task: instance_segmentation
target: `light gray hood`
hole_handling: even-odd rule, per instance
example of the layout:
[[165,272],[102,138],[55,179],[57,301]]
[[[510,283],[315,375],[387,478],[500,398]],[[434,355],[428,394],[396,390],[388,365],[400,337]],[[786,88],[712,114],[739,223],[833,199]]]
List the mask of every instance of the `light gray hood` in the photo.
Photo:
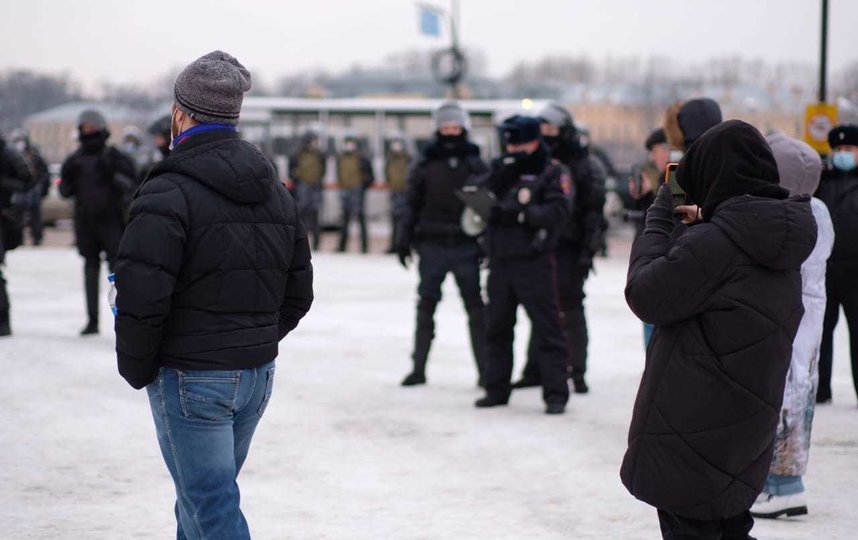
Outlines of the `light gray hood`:
[[819,184],[822,167],[820,156],[808,144],[787,136],[781,132],[775,132],[765,137],[776,160],[781,186],[789,191],[790,196],[805,195],[813,195]]

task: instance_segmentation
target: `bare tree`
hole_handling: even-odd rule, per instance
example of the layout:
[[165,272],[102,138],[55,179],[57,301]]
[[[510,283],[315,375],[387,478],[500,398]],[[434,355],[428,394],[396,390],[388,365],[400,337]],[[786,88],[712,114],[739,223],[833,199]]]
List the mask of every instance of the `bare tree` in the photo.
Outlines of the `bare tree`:
[[57,75],[41,74],[26,70],[13,70],[0,75],[0,118],[0,128],[7,130],[20,126],[26,116],[80,98],[81,93],[78,85],[74,83],[65,75]]

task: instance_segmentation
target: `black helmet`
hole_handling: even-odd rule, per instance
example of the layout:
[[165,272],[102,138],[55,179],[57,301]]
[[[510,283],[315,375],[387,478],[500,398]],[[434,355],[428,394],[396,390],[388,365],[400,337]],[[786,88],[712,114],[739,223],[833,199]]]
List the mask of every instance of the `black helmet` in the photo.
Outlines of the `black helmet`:
[[540,122],[556,126],[559,130],[557,137],[545,137],[546,142],[549,146],[553,154],[558,158],[562,154],[573,151],[580,147],[580,143],[578,139],[578,132],[571,113],[566,108],[555,102],[550,102],[540,110],[537,116]]

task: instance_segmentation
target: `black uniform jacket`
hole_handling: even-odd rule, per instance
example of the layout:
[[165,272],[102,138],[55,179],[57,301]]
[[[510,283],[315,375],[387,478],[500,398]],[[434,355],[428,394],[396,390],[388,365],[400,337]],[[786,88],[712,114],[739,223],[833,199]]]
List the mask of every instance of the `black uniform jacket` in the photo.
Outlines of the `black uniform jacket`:
[[184,369],[210,370],[251,369],[273,360],[278,354],[278,341],[295,328],[313,301],[312,270],[308,243],[292,197],[277,180],[270,163],[258,150],[229,131],[211,131],[194,135],[179,145],[171,155],[159,163],[141,187],[132,204],[129,224],[122,240],[116,265],[117,303],[116,334],[119,371],[133,387],[140,388],[151,382],[160,366]]
[[834,266],[846,266],[858,268],[858,169],[846,172],[835,169],[824,172],[816,194],[826,205],[830,212],[835,233],[834,245],[828,264]]
[[657,326],[647,351],[645,368],[635,404],[621,475],[622,481],[634,496],[652,505],[689,518],[711,520],[732,517],[750,508],[763,486],[769,468],[793,341],[803,314],[800,267],[815,246],[816,228],[808,197],[782,200],[744,195],[728,199],[719,205],[709,221],[691,227],[675,241],[660,232],[645,232],[633,245],[625,297],[639,319]]

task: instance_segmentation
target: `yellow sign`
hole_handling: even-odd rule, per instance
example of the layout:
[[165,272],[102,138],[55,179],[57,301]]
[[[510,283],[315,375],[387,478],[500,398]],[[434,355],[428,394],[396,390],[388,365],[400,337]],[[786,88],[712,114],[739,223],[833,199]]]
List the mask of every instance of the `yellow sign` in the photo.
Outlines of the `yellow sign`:
[[808,105],[805,112],[804,121],[804,140],[818,152],[821,154],[826,154],[830,153],[830,149],[827,138],[828,134],[838,121],[838,109],[836,105],[825,103],[817,103]]

